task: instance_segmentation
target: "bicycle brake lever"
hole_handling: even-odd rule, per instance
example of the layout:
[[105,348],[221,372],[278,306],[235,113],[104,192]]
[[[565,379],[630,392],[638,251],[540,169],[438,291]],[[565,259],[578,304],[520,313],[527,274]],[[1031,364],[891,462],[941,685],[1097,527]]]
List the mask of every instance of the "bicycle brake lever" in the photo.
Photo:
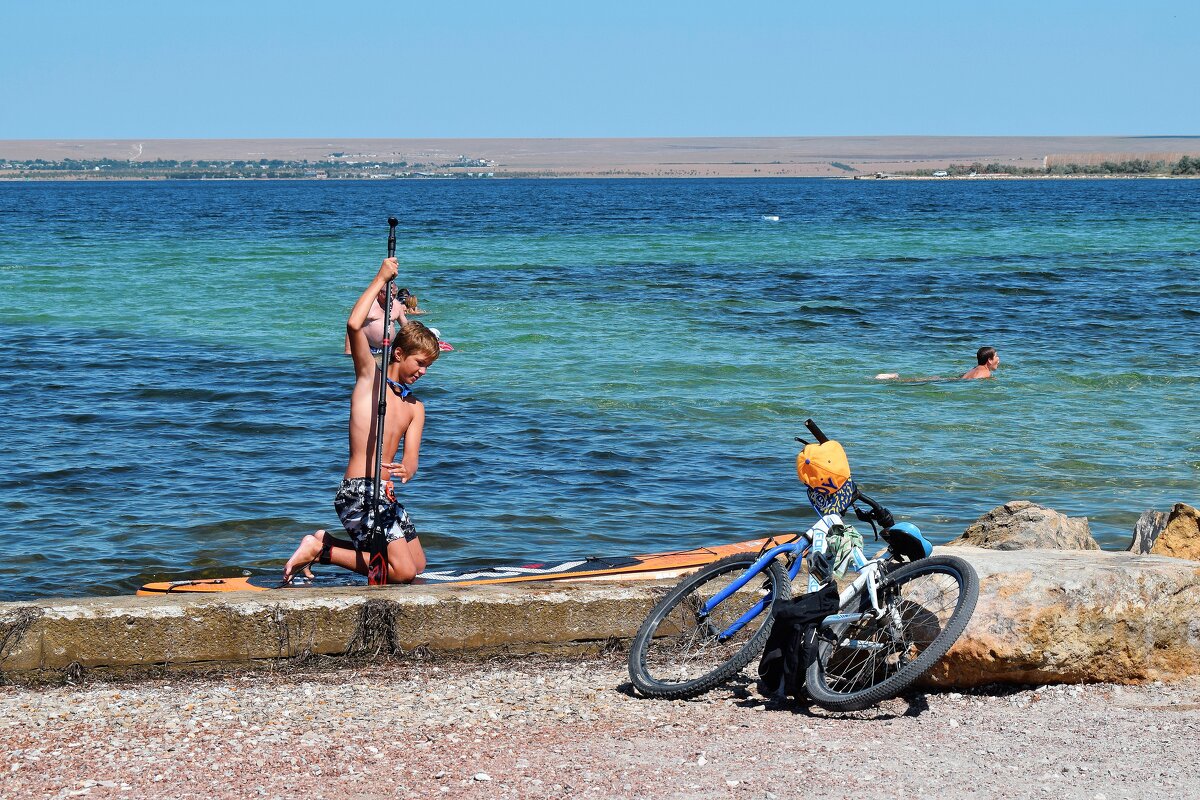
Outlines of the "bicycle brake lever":
[[872,528],[875,542],[879,540],[879,529],[876,524],[875,516],[873,511],[863,512],[858,506],[854,506],[854,510],[857,517],[862,521],[868,522]]

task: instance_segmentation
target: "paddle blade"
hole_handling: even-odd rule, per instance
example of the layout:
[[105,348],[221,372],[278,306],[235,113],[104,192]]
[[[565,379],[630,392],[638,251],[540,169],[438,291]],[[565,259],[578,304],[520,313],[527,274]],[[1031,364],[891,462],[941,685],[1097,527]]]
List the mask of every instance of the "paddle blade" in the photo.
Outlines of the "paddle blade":
[[385,555],[385,551],[375,550],[371,554],[368,566],[368,585],[374,586],[387,584],[387,563]]

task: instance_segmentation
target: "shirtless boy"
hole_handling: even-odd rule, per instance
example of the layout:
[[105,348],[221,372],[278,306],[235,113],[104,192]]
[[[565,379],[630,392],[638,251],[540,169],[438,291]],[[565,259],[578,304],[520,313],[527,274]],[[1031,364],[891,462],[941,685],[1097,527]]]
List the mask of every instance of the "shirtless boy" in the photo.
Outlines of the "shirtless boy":
[[1001,361],[996,348],[986,346],[980,348],[977,352],[977,366],[973,368],[960,377],[965,380],[991,378]]
[[[346,326],[357,379],[351,397],[349,428],[349,462],[333,504],[351,540],[339,540],[322,529],[304,537],[284,569],[285,584],[298,572],[311,577],[308,567],[311,563],[334,564],[366,575],[370,553],[367,548],[375,516],[371,509],[373,493],[378,389],[382,373],[375,360],[365,329],[375,300],[398,271],[397,260],[389,257],[355,304]],[[383,482],[378,510],[387,541],[388,583],[408,583],[424,569],[426,561],[412,521],[403,506],[394,497],[394,479],[406,484],[416,473],[425,412],[423,405],[408,388],[424,374],[440,353],[437,337],[421,322],[408,322],[399,329],[386,377],[388,385],[383,443]],[[401,461],[394,460],[402,441],[404,445]]]
[[[995,347],[986,346],[980,348],[977,352],[977,366],[960,376],[962,380],[984,379],[993,377],[994,371],[999,367],[1000,359]],[[926,382],[950,380],[947,378],[936,376],[913,378],[901,378],[900,373],[880,373],[875,376],[875,380],[887,380],[903,382]]]

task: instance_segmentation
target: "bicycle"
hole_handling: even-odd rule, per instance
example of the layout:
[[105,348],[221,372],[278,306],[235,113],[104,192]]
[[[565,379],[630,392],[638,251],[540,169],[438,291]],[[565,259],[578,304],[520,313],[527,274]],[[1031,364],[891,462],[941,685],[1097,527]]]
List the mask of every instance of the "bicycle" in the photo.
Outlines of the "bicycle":
[[[896,522],[890,511],[858,490],[845,461],[845,481],[808,489],[809,500],[822,518],[807,531],[779,544],[770,538],[759,552],[731,555],[683,579],[656,604],[634,638],[628,658],[630,679],[640,693],[651,698],[676,699],[695,697],[724,683],[745,668],[764,648],[779,603],[792,597],[792,583],[806,564],[808,568],[807,592],[817,591],[850,568],[859,575],[839,592],[838,612],[806,630],[806,691],[815,703],[833,711],[859,711],[903,692],[943,657],[965,629],[978,599],[978,576],[969,563],[955,556],[931,555],[932,547],[913,523]],[[826,553],[831,533],[844,538],[847,529],[841,515],[851,508],[887,545],[872,558],[866,557],[860,544],[840,548],[845,552],[831,562]],[[810,418],[805,424],[821,446],[830,441]],[[796,436],[805,447],[797,466],[813,446]]]

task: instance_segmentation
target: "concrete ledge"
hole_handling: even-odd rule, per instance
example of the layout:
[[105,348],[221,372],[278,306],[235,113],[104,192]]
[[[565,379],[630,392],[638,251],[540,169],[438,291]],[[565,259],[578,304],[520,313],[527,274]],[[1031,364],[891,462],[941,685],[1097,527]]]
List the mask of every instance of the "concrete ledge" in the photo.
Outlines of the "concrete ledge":
[[[127,669],[301,658],[310,654],[394,654],[425,648],[437,652],[486,653],[502,650],[513,655],[535,652],[585,650],[632,637],[658,596],[673,582],[590,582],[469,587],[399,587],[84,599],[0,604],[0,672],[8,676],[85,668]],[[948,550],[974,563],[981,578],[980,602],[965,635],[930,674],[930,681],[945,686],[970,686],[996,682],[1017,683],[1172,680],[1200,672],[1200,563],[1128,553],[1040,550],[998,551],[956,546]]]
[[518,653],[570,648],[588,642],[631,637],[655,600],[651,584],[590,585],[446,587],[296,590],[183,596],[94,598],[30,603],[0,603],[0,673],[16,673],[84,667],[141,667],[206,662],[237,662],[298,657],[309,654],[394,654],[422,647],[437,651],[485,651],[505,648]]

